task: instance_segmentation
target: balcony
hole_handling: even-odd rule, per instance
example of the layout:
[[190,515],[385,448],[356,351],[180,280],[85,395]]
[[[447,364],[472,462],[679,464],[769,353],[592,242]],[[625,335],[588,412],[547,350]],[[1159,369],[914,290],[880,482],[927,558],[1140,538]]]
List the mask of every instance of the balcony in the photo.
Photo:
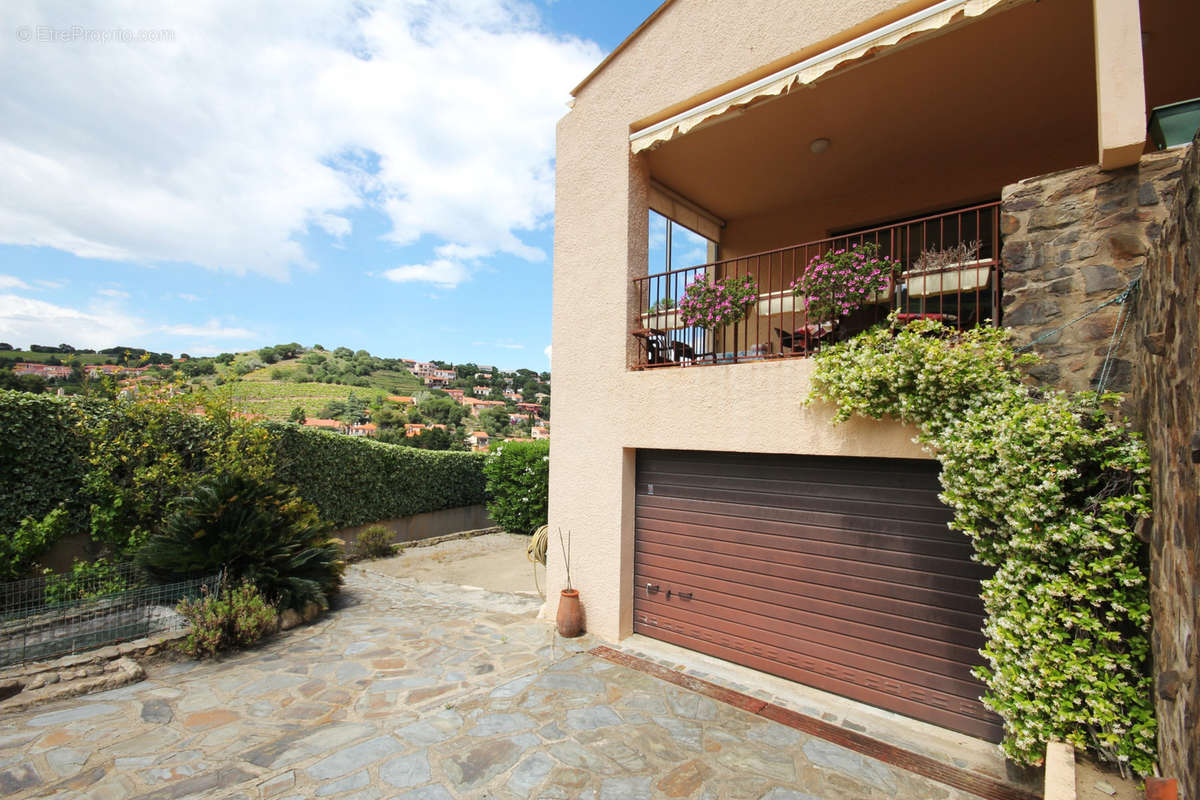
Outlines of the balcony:
[[[823,346],[849,338],[886,319],[893,309],[904,319],[933,318],[956,330],[983,324],[1000,324],[999,202],[993,202],[786,247],[650,275],[633,280],[638,310],[631,332],[637,344],[635,369],[727,364],[809,356]],[[888,285],[856,310],[844,316],[810,314],[805,299],[791,290],[814,260],[832,251],[847,250],[870,243],[894,265]],[[742,321],[711,329],[686,325],[679,305],[687,286],[697,281],[711,282],[752,275],[758,289]]]

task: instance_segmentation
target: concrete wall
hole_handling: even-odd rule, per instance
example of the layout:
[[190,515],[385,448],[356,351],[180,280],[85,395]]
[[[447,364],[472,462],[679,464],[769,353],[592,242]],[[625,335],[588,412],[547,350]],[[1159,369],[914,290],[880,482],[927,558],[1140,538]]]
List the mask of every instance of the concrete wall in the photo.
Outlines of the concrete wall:
[[1182,799],[1200,799],[1200,542],[1200,349],[1200,155],[1194,142],[1182,169],[1181,181],[1168,198],[1170,208],[1160,238],[1147,255],[1132,342],[1133,377],[1131,399],[1150,448],[1154,512],[1149,538],[1151,555],[1151,599],[1154,622],[1153,646],[1161,770],[1165,776],[1180,778]]
[[[630,372],[633,341],[628,332],[636,310],[630,280],[646,271],[649,178],[643,161],[630,155],[630,125],[690,97],[777,60],[877,15],[913,9],[882,0],[740,3],[737,25],[729,25],[728,4],[692,0],[672,4],[579,93],[575,107],[558,125],[553,337],[554,374],[550,526],[572,532],[572,576],[584,602],[589,630],[611,640],[630,634],[632,625],[633,491],[635,449],[647,447],[766,452],[922,457],[909,432],[894,424],[857,422],[834,428],[829,423],[831,409],[801,405],[809,390],[810,364],[799,362]],[[550,549],[548,616],[556,611],[555,588],[564,585],[565,575],[555,548]]]
[[393,532],[392,542],[396,543],[407,542],[431,538],[457,532],[487,528],[495,525],[484,505],[473,505],[418,514],[339,530],[335,535],[345,541],[348,550],[352,553],[358,536],[364,529],[377,525],[381,525]]
[[[1038,176],[1004,187],[1002,198],[1003,325],[1013,328],[1017,344],[1025,344],[1061,326],[1119,293],[1142,269],[1150,244],[1158,238],[1168,210],[1167,199],[1178,181],[1182,149],[1144,156],[1139,164],[1105,172],[1095,165]],[[1081,390],[1094,388],[1121,310],[1115,304],[1056,334],[1034,348],[1045,360],[1030,371],[1037,380],[1063,388]],[[1126,334],[1109,389],[1122,392],[1130,389],[1130,337]]]

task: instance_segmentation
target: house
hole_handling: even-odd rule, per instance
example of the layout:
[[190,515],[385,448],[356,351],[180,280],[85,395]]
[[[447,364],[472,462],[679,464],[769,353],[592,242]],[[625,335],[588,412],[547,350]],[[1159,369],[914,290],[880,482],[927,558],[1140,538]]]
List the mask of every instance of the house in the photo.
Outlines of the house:
[[542,439],[549,439],[550,437],[549,428],[538,426],[531,427],[531,438],[535,440]]
[[407,423],[404,425],[405,435],[408,439],[419,435],[426,429],[426,425],[417,423]]
[[491,380],[492,376],[492,372],[479,372],[474,375],[475,379],[480,380]]
[[458,389],[445,389],[446,393],[457,402],[461,404],[465,395],[465,391]]
[[423,378],[426,385],[435,388],[439,388],[444,387],[457,378],[457,373],[453,370],[446,370],[434,368],[427,373]]
[[533,415],[540,416],[543,410],[541,405],[538,403],[532,403],[518,402],[515,407],[520,411],[526,412]]
[[507,400],[515,402],[520,401],[522,397],[521,393],[510,389],[506,389],[503,393],[503,397]]
[[12,372],[17,375],[34,375],[49,379],[58,379],[69,378],[72,372],[72,367],[64,365],[54,365],[32,362],[18,362],[13,365]]
[[[820,2],[667,0],[581,83],[557,129],[553,317],[555,456],[550,481],[550,528],[575,531],[572,580],[587,604],[588,631],[608,641],[641,634],[982,739],[1000,740],[1001,721],[978,701],[984,687],[970,674],[982,646],[979,582],[990,573],[972,560],[970,543],[945,527],[950,513],[939,501],[938,466],[900,423],[857,418],[833,428],[831,407],[803,402],[812,389],[813,349],[885,318],[889,310],[934,317],[953,327],[1003,323],[1025,342],[1120,291],[1136,273],[1178,151],[1153,152],[1146,139],[1148,109],[1200,96],[1200,65],[1185,32],[1200,24],[1196,5],[1154,0]],[[896,279],[845,320],[813,316],[790,288],[815,258],[867,244],[897,263]],[[710,331],[684,324],[676,307],[689,284],[735,277],[755,281],[745,319]],[[1064,332],[1047,378],[1065,385],[1088,385],[1112,330]],[[551,556],[549,597],[564,583],[563,565]],[[605,387],[604,414],[595,411],[596,386]]]
[[340,420],[319,418],[308,418],[303,422],[303,426],[340,432],[346,424]]
[[377,431],[377,426],[373,423],[369,423],[351,424],[344,427],[344,432],[351,436],[368,437],[372,437],[376,435]]
[[391,402],[397,403],[401,405],[414,405],[415,401],[413,397],[409,396],[391,395],[387,395],[386,399]]
[[472,387],[473,393],[478,397],[487,397],[491,392],[491,386],[477,385]]
[[509,424],[515,426],[527,424],[531,421],[531,415],[527,413],[509,413]]
[[490,442],[489,435],[484,431],[474,431],[467,436],[467,443],[473,450],[480,451],[487,451]]
[[539,403],[541,403],[548,399],[551,395],[544,393],[540,392],[536,392],[534,396],[536,401]]
[[504,401],[494,401],[475,398],[464,398],[463,404],[468,407],[472,415],[477,417],[481,413],[489,408],[498,407],[505,407]]

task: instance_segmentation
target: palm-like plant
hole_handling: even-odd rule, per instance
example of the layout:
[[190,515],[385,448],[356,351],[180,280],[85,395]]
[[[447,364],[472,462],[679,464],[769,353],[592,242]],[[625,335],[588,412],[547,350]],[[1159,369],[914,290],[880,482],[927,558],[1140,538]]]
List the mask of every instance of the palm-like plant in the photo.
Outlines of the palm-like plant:
[[226,582],[251,581],[266,597],[281,607],[300,609],[311,600],[325,609],[329,596],[340,586],[345,565],[339,543],[329,537],[328,527],[320,521],[314,508],[298,496],[293,488],[232,473],[221,473],[203,479],[191,496],[182,498],[159,532],[150,536],[138,553],[138,561],[151,576],[161,581],[172,581],[224,571]]

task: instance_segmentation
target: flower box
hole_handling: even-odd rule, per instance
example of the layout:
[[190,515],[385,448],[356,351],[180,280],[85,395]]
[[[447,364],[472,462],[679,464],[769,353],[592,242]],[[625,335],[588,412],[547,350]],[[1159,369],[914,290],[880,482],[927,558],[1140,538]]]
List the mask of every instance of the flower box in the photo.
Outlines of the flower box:
[[972,292],[988,288],[994,264],[991,260],[974,260],[937,269],[905,272],[900,275],[910,297],[921,297],[963,292]]
[[640,315],[643,327],[648,329],[663,330],[672,330],[681,329],[685,327],[679,317],[678,311],[674,309],[669,310],[644,312]]

